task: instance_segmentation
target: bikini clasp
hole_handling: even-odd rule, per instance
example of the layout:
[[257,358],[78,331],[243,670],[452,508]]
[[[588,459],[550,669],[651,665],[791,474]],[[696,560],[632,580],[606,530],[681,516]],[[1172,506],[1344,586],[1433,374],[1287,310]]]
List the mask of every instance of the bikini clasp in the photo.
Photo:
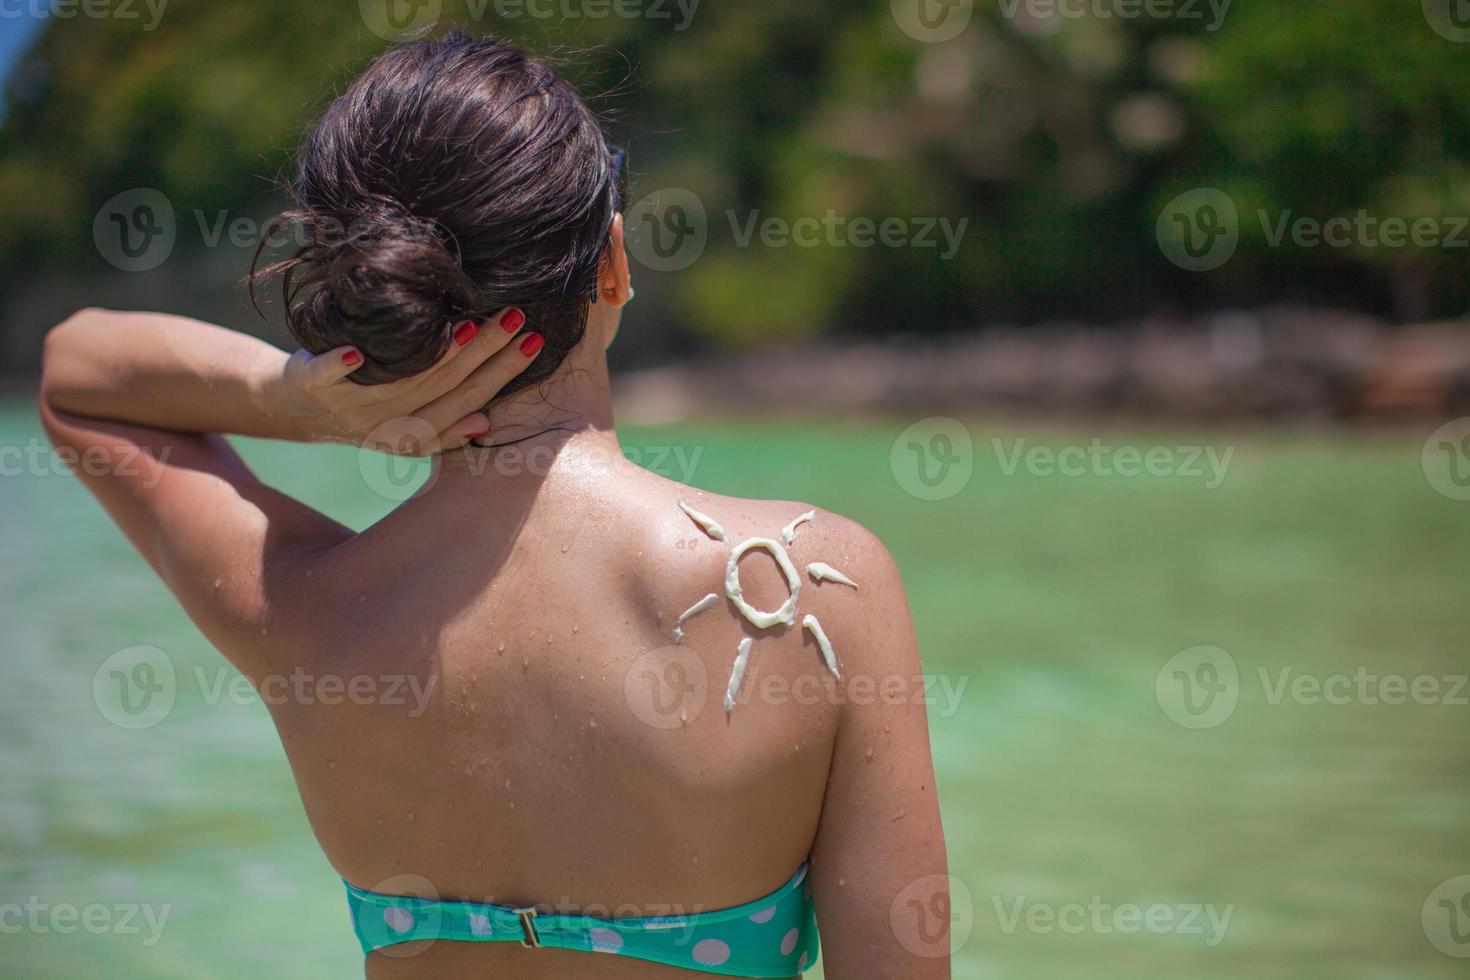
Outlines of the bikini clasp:
[[519,918],[523,933],[522,946],[529,948],[543,948],[533,920],[538,914],[537,909],[533,907],[528,908],[517,908],[512,910]]

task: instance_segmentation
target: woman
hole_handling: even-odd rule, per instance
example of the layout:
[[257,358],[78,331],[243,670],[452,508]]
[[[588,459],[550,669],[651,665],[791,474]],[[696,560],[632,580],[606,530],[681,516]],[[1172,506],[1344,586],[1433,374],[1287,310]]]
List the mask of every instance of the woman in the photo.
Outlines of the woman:
[[[304,140],[296,189],[300,250],[262,276],[281,275],[291,330],[304,349],[292,357],[242,334],[169,316],[83,310],[48,335],[41,406],[51,438],[89,462],[80,475],[207,636],[256,686],[299,675],[340,696],[272,698],[272,712],[318,840],[345,883],[368,977],[793,977],[816,960],[815,905],[827,977],[947,977],[948,937],[907,927],[914,911],[945,908],[945,855],[922,703],[910,681],[922,671],[899,577],[882,544],[852,521],[796,503],[733,499],[694,491],[623,463],[611,416],[605,353],[632,292],[622,230],[620,160],[573,89],[539,61],[506,44],[455,35],[386,52],[333,104]],[[430,486],[360,535],[258,482],[225,441],[221,434],[352,442],[436,456]],[[429,693],[417,710],[373,693],[386,677]]]

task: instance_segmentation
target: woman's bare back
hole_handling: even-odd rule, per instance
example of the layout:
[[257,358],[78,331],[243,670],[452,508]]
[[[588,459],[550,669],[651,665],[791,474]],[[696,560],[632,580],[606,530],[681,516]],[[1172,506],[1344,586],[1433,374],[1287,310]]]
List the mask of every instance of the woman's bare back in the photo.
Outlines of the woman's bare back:
[[[446,468],[429,492],[320,558],[312,579],[319,619],[272,637],[322,676],[341,677],[343,690],[398,691],[395,703],[287,704],[275,716],[317,837],[339,874],[362,889],[621,917],[703,912],[737,905],[775,891],[808,856],[818,830],[840,710],[833,680],[803,615],[816,614],[838,655],[864,645],[861,589],[814,580],[803,570],[818,560],[840,569],[864,562],[849,545],[856,526],[823,512],[797,530],[788,550],[803,579],[795,625],[756,630],[723,594],[731,545],[753,536],[774,537],[807,505],[713,497],[612,460],[594,443],[562,450],[548,474],[507,478]],[[644,976],[674,968],[514,945],[437,943],[429,951],[414,943],[369,957],[372,977],[502,967],[519,976]],[[776,609],[790,592],[770,554],[757,549],[739,561],[744,597],[758,609]],[[746,636],[754,642],[733,711],[722,705],[737,649]],[[715,541],[677,506],[680,498],[722,523],[728,541]],[[719,604],[685,622],[683,642],[673,642],[678,615],[713,591]]]

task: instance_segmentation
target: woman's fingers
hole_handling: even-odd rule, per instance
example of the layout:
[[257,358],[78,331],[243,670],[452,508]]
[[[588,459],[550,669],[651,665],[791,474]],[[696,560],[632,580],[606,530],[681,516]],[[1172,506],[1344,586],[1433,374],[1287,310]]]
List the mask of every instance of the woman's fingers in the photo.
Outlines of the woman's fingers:
[[418,416],[406,416],[390,420],[376,427],[364,438],[362,445],[366,448],[393,455],[413,457],[425,457],[460,448],[472,440],[485,436],[492,430],[490,420],[483,411],[476,411],[462,417],[442,429]]
[[303,349],[295,352],[291,358],[291,368],[298,372],[304,385],[311,388],[323,388],[342,380],[362,365],[363,357],[354,346],[344,346],[315,355]]
[[380,387],[384,402],[402,412],[412,412],[450,391],[492,356],[504,347],[525,322],[524,313],[516,308],[507,308],[480,325],[465,321],[454,328],[449,349],[434,366],[420,374]]
[[470,413],[480,411],[511,381],[533,362],[544,345],[541,335],[534,332],[527,332],[489,358],[450,390],[413,413],[437,431],[443,432]]
[[457,422],[438,436],[439,452],[446,452],[463,447],[472,440],[480,438],[488,434],[492,428],[487,415],[482,412],[475,412]]
[[452,390],[483,365],[488,359],[504,349],[525,323],[526,317],[520,309],[512,307],[500,312],[475,330],[462,344],[467,348],[460,356],[445,360],[421,377],[419,389],[434,398]]

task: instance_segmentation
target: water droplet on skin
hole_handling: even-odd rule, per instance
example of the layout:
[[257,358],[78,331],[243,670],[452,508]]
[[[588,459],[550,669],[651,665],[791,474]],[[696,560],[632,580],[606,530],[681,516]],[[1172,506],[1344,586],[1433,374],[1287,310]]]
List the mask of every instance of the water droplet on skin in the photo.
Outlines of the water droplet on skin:
[[906,810],[900,810],[894,818],[894,822],[902,820],[906,815]]
[[330,759],[326,762],[329,769],[336,769],[338,762],[334,759]]
[[588,720],[588,727],[594,729],[598,727],[598,724],[595,718],[593,718]]
[[692,863],[696,865],[699,863],[699,857],[696,853],[691,859]]
[[574,634],[579,632],[579,626],[575,624],[574,624],[572,628],[572,631]]
[[865,755],[867,761],[871,761],[875,755],[875,751],[873,747],[869,746],[866,750]]
[[504,641],[498,645],[497,653],[503,654],[505,650],[505,645]]
[[407,819],[412,822],[416,821],[416,815],[411,811],[407,813]]
[[527,671],[529,667],[529,662],[528,658],[523,658],[523,671]]
[[845,878],[839,878],[838,883],[839,887],[845,887]]
[[222,579],[215,579],[213,583],[213,587],[217,590],[222,587]]
[[377,826],[384,826],[384,820],[380,817],[375,820]]

